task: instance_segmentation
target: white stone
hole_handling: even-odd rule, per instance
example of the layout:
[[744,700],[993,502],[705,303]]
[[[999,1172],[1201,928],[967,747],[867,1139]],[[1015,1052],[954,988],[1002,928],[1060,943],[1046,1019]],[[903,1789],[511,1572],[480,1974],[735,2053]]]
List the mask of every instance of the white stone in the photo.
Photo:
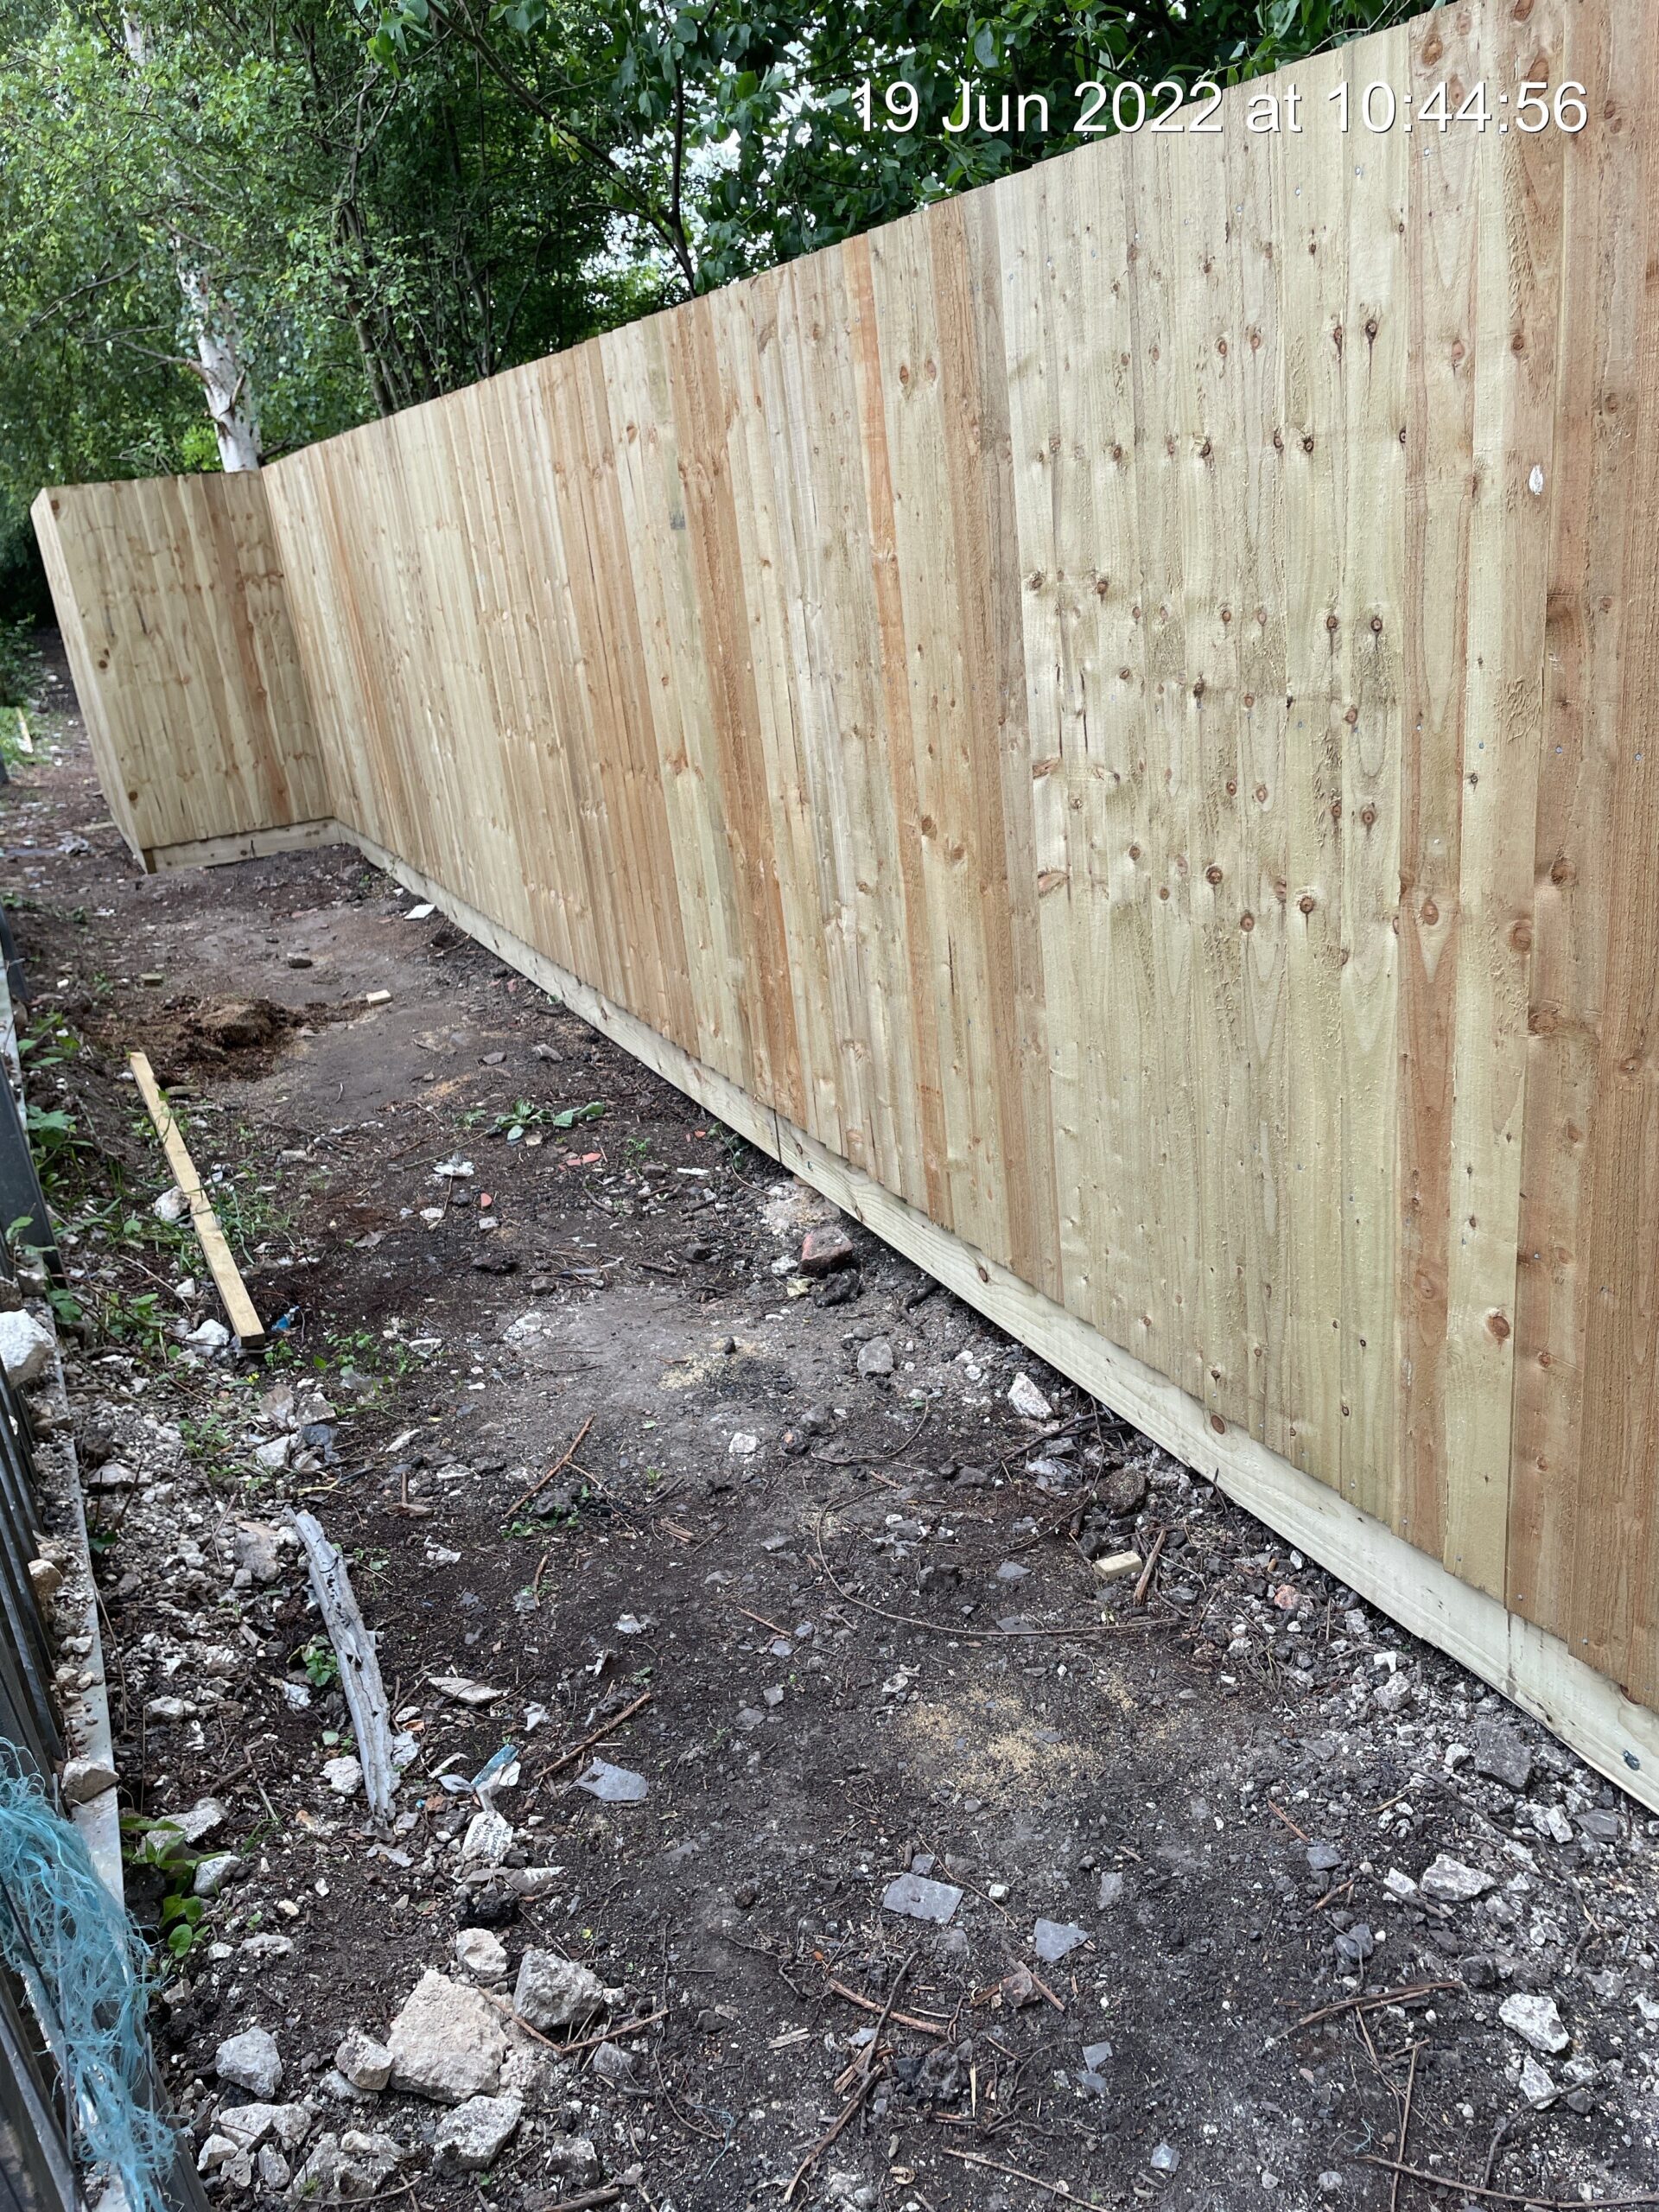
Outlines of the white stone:
[[1014,1376],[1007,1392],[1008,1401],[1015,1411],[1024,1417],[1034,1421],[1046,1421],[1052,1417],[1052,1408],[1048,1400],[1028,1375],[1021,1370]]
[[1390,1713],[1397,1713],[1411,1701],[1414,1694],[1414,1685],[1410,1675],[1403,1669],[1389,1674],[1372,1694],[1374,1705],[1383,1712]]
[[72,1805],[86,1804],[116,1787],[118,1778],[109,1762],[79,1757],[67,1761],[60,1777],[60,1786],[64,1801]]
[[210,1317],[205,1319],[186,1335],[184,1342],[201,1351],[216,1351],[225,1348],[231,1342],[231,1332],[223,1324]]
[[220,2134],[230,2139],[232,2148],[246,2152],[253,2152],[270,2132],[273,2116],[278,2107],[268,2102],[255,2102],[245,2106],[223,2107],[218,2116],[216,2125]]
[[1492,1878],[1441,1852],[1427,1867],[1418,1881],[1421,1895],[1433,1902],[1442,1904],[1468,1903],[1492,1886]]
[[372,2094],[387,2088],[393,2063],[391,2052],[384,2045],[361,2031],[353,2030],[341,2041],[334,2055],[334,2065],[352,2088]]
[[894,1371],[895,1359],[891,1342],[883,1337],[868,1340],[861,1349],[857,1359],[857,1370],[860,1375],[867,1379],[890,1376]]
[[523,2114],[523,2105],[515,2095],[480,2095],[470,2098],[442,2116],[434,2139],[435,2164],[439,2171],[475,2171],[489,2167],[517,2129]]
[[1553,2099],[1555,2094],[1555,2084],[1547,2070],[1537,2059],[1529,2052],[1522,2063],[1520,2074],[1520,2088],[1530,2105],[1540,2106]]
[[200,1842],[225,1823],[227,1816],[224,1804],[216,1798],[204,1797],[182,1812],[169,1814],[164,1816],[170,1826],[177,1827],[186,1842],[193,1846]]
[[272,1524],[257,1522],[239,1522],[232,1537],[232,1556],[238,1569],[246,1571],[253,1580],[264,1584],[276,1580],[283,1569],[279,1554],[279,1529]]
[[321,1770],[330,1790],[342,1797],[352,1797],[361,1789],[363,1776],[360,1763],[354,1756],[340,1755],[325,1761]]
[[499,1938],[490,1930],[479,1928],[465,1928],[458,1931],[455,1940],[455,1958],[461,1970],[478,1981],[491,1981],[505,1978],[508,1967],[507,1954]]
[[274,2037],[264,2028],[253,2027],[219,2043],[215,2054],[215,2070],[219,2078],[246,2090],[251,2096],[264,2101],[272,2101],[283,2081],[283,2063]]
[[392,2062],[391,2085],[445,2103],[459,2105],[471,2096],[493,2094],[498,2086],[506,2047],[501,2017],[480,1992],[428,1968],[392,2024],[387,2042]]
[[234,1875],[241,1871],[244,1862],[237,1853],[219,1853],[203,1857],[197,1862],[193,1877],[192,1888],[194,1896],[205,1898],[215,1896]]
[[204,2139],[198,2152],[198,2171],[204,2175],[215,2173],[237,2153],[237,2145],[230,2138],[220,2133],[210,2133]]
[[513,2000],[515,2012],[533,2028],[542,2031],[582,2024],[601,2009],[605,2002],[605,1986],[589,1967],[550,1952],[530,1948],[522,1956]]
[[563,2099],[571,2072],[571,2065],[560,2063],[551,2051],[538,2044],[511,2046],[499,2084],[502,2094],[516,2096],[530,2110],[550,2109]]
[[26,1388],[41,1379],[51,1363],[55,1340],[54,1334],[24,1309],[0,1313],[0,1364],[14,1388]]
[[348,2130],[338,2137],[330,2133],[321,2136],[296,2183],[296,2194],[301,2202],[320,2199],[356,2199],[378,2195],[405,2155],[403,2145],[385,2133]]
[[1554,1999],[1535,1993],[1517,1992],[1505,1998],[1498,2009],[1498,2017],[1503,2023],[1540,2054],[1557,2054],[1568,2047],[1571,2038],[1562,2022]]

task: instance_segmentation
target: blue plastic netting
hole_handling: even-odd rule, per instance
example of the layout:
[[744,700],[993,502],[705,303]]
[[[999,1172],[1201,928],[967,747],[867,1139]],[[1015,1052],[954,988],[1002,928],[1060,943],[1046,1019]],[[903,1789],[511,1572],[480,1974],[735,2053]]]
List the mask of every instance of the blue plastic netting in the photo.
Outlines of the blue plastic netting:
[[76,2154],[83,2166],[103,2166],[120,2179],[132,2212],[164,2212],[162,2185],[175,2156],[175,2137],[149,2101],[144,1950],[130,1923],[98,1879],[79,1832],[55,1812],[33,1781],[0,1769],[0,1955],[24,1982],[66,2080],[77,2133]]

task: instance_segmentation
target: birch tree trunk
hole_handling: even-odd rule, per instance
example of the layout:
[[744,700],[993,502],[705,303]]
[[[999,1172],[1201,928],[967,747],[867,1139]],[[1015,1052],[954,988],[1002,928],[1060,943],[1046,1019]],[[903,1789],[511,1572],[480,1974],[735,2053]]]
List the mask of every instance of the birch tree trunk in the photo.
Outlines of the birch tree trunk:
[[[215,292],[208,267],[189,251],[176,228],[172,232],[174,257],[188,322],[194,341],[206,403],[214,427],[222,469],[227,473],[260,467],[261,457],[257,409],[245,362],[242,359],[234,314],[229,302]],[[123,34],[126,52],[136,70],[143,70],[150,50],[145,27],[135,16],[123,14]]]

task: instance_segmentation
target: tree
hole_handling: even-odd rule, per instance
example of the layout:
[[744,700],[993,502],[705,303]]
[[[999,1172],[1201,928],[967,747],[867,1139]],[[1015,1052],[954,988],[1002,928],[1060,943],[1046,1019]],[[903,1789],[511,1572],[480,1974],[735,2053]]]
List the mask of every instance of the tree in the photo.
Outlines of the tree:
[[[371,50],[389,67],[412,73],[465,51],[586,170],[631,245],[659,259],[669,295],[684,296],[838,239],[1076,144],[1080,82],[1237,80],[1412,12],[1421,0],[1018,0],[988,13],[957,0],[842,0],[809,10],[781,0],[356,0],[372,25]],[[964,76],[988,92],[994,117],[1006,92],[1015,119],[1020,95],[1047,100],[1051,130],[946,130]],[[902,130],[861,113],[859,87],[907,86]]]
[[248,457],[254,435],[273,453],[469,382],[576,339],[630,311],[638,289],[632,272],[606,261],[608,211],[535,119],[463,56],[399,79],[372,57],[353,16],[334,0],[142,0],[137,19],[92,0],[21,0],[0,35],[0,495],[25,504],[41,481],[194,467]]

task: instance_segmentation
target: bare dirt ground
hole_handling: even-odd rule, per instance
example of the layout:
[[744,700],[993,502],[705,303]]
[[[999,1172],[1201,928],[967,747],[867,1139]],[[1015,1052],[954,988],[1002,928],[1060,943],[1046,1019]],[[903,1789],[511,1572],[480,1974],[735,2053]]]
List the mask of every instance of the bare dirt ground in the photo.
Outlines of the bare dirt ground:
[[[1466,1674],[1411,1640],[854,1225],[854,1264],[814,1280],[798,1264],[819,1201],[346,849],[146,880],[110,829],[61,677],[57,739],[0,794],[7,900],[35,988],[32,1096],[77,1124],[54,1172],[85,1344],[69,1363],[77,1438],[95,1511],[124,1796],[140,1819],[200,1810],[189,1850],[162,1866],[135,1827],[131,1900],[174,1943],[156,2010],[172,2090],[227,2202],[305,2202],[342,2192],[430,2206],[1022,2208],[1052,2200],[1209,2209],[1659,2201],[1659,1827]],[[308,1508],[346,1554],[405,1741],[395,1831],[377,1836],[353,1784],[348,1721],[283,1506]],[[143,1046],[175,1093],[276,1348],[251,1361],[208,1342],[218,1312],[188,1233],[150,1210],[168,1179],[122,1060]],[[437,2042],[493,2102],[459,2147],[452,2102],[352,2087],[334,2062],[351,2031],[379,2043],[426,1970]],[[588,1965],[604,1987],[537,2039],[511,2020],[525,1951]],[[943,1926],[883,1902],[906,1872],[959,1893]],[[251,2069],[220,2046],[255,2028],[274,2040],[280,2087]],[[595,1758],[644,1782],[636,1802],[594,1796]],[[506,1744],[518,1770],[480,1797],[464,1784]],[[1128,1548],[1148,1568],[1102,1586],[1090,1558]]]

